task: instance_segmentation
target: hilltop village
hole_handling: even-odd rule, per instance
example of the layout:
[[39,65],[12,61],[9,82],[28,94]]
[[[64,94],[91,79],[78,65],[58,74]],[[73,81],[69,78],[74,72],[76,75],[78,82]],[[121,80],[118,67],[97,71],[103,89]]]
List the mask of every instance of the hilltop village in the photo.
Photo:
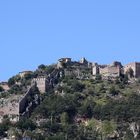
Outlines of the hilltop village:
[[[46,73],[46,69],[45,65],[40,65],[36,71],[24,71],[11,78],[10,78],[8,82],[1,82],[0,85],[0,90],[1,88],[0,95],[1,95],[0,102],[0,123],[3,123],[4,118],[8,118],[12,124],[14,124],[21,120],[23,117],[29,118],[34,110],[43,100],[43,96],[52,89],[55,89],[59,84],[59,80],[65,77],[74,77],[77,79],[81,80],[101,78],[103,80],[107,80],[114,81],[118,78],[120,77],[124,77],[127,75],[128,80],[133,83],[134,82],[140,79],[140,62],[136,62],[130,63],[124,66],[120,62],[116,61],[111,64],[103,65],[97,63],[93,63],[88,61],[84,58],[83,58],[79,61],[74,61],[73,62],[71,58],[62,58],[58,60],[57,64],[55,64],[48,68]],[[13,93],[16,89],[18,93]],[[58,92],[57,90],[56,93]],[[6,94],[9,93],[11,94]]]

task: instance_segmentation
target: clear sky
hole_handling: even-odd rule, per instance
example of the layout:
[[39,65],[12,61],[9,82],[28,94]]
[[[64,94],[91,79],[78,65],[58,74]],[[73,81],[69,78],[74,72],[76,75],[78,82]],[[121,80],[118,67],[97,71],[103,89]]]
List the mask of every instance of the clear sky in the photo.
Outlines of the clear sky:
[[102,63],[110,63],[115,60],[119,60],[124,64],[133,61],[140,61],[140,0],[1,0],[0,3],[0,69],[0,81],[7,80],[11,76],[16,74],[20,71],[27,70],[35,70],[39,64],[50,64],[56,62],[58,58],[63,57],[71,57],[75,60],[79,60],[80,58],[84,56],[90,61]]

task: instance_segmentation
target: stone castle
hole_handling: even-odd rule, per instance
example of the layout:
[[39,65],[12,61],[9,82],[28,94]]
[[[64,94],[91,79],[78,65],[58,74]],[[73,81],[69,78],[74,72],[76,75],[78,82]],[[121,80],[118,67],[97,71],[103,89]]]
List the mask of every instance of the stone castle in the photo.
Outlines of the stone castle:
[[[130,77],[133,78],[140,78],[140,63],[136,62],[133,62],[126,65],[122,66],[121,62],[116,62],[118,61],[114,62],[110,65],[98,65],[97,63],[93,64],[92,71],[94,76],[98,74],[99,74],[104,77],[114,77],[112,78],[118,77],[124,74],[126,74]],[[129,71],[130,72],[131,69],[132,76],[129,76],[130,75]]]
[[[2,121],[4,116],[7,115],[9,116],[11,122],[15,122],[19,121],[20,117],[25,115],[28,116],[32,110],[33,108],[33,103],[28,104],[28,99],[32,94],[34,86],[37,87],[41,94],[45,93],[49,89],[55,87],[55,81],[64,76],[73,76],[79,79],[87,79],[94,78],[98,75],[100,75],[104,78],[106,79],[110,78],[112,79],[120,76],[126,74],[130,75],[129,74],[131,71],[131,75],[130,78],[140,78],[140,62],[136,62],[130,63],[124,66],[120,62],[116,61],[111,64],[107,65],[101,65],[97,63],[92,63],[83,58],[78,62],[76,61],[72,61],[72,59],[70,58],[63,58],[59,59],[55,69],[49,75],[42,77],[33,78],[31,84],[31,85],[25,94],[4,99],[5,98],[0,99],[0,124]],[[5,91],[9,90],[8,84],[2,82],[1,84],[0,82],[0,86],[2,86]],[[20,73],[21,78],[23,78],[25,74],[29,73],[33,73],[30,71],[25,71]],[[39,97],[36,97],[36,100],[33,102],[37,102],[37,101]]]
[[[72,62],[71,58],[62,58],[58,60],[57,67],[59,69],[64,68],[65,73],[67,76],[73,73],[73,75],[76,75],[78,77],[82,72],[85,69],[89,70],[89,75],[91,72],[92,77],[95,77],[96,75],[100,75],[105,78],[113,78],[121,76],[123,74],[128,74],[129,76],[129,72],[131,69],[131,74],[132,74],[131,78],[140,78],[140,62],[133,62],[123,66],[121,63],[122,62],[115,61],[111,64],[107,65],[101,65],[97,63],[93,63],[89,62],[84,58],[82,58],[79,62],[73,61]],[[66,67],[69,69],[65,69]]]

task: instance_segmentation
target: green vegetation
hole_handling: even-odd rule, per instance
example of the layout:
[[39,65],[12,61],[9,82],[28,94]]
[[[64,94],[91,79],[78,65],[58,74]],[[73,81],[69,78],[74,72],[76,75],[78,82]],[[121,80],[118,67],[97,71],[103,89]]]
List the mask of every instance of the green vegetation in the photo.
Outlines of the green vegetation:
[[[19,138],[24,134],[36,140],[113,140],[134,140],[134,133],[130,129],[130,125],[133,121],[138,125],[140,125],[140,92],[139,94],[140,86],[140,82],[129,83],[127,74],[120,77],[118,77],[114,80],[103,80],[101,76],[97,75],[95,79],[88,78],[82,79],[78,79],[74,76],[70,75],[71,76],[64,76],[58,79],[57,85],[53,89],[49,89],[44,95],[42,95],[43,100],[39,106],[34,110],[29,118],[22,118],[14,127],[16,128],[15,132]],[[9,79],[8,83],[11,88],[8,93],[13,94],[22,94],[24,88],[31,84],[31,79],[37,76],[43,75],[47,75],[54,70],[54,65],[50,66],[40,65],[36,71],[32,74],[27,75],[23,78],[19,78],[17,75]],[[1,123],[0,128],[0,135],[4,135],[6,131],[13,127],[12,123],[7,125]],[[139,140],[140,136],[139,129],[138,134],[135,140]],[[39,90],[35,89],[34,94],[37,92],[37,95]],[[128,72],[132,77],[132,70]],[[20,85],[16,85],[15,82],[20,82]]]
[[3,92],[4,91],[3,87],[0,86],[0,92]]
[[[123,134],[128,131],[130,122],[139,122],[140,111],[139,110],[140,106],[139,101],[140,103],[140,96],[137,91],[139,88],[139,83],[129,84],[125,81],[127,81],[126,77],[116,79],[116,81],[109,81],[98,78],[94,80],[78,80],[73,77],[66,77],[60,80],[60,84],[53,90],[58,92],[56,93],[47,94],[44,101],[37,108],[32,115],[32,118],[35,118],[37,116],[41,116],[47,120],[46,124],[41,125],[40,128],[45,131],[44,134],[45,138],[52,139],[57,139],[80,140],[109,140],[110,137],[113,137],[115,139],[121,140],[123,136],[127,140],[130,134],[130,133]],[[121,133],[123,133],[122,136],[117,136]],[[134,140],[134,134],[132,134],[133,138]],[[136,137],[139,138],[139,136]]]

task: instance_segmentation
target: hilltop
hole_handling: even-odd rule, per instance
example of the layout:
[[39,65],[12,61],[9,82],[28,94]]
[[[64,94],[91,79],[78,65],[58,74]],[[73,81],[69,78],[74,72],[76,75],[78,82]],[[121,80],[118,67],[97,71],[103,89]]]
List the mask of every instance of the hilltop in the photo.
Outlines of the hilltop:
[[140,139],[140,123],[139,119],[140,113],[139,109],[140,95],[140,63],[136,62],[123,66],[121,63],[116,61],[111,64],[102,65],[90,62],[83,58],[79,61],[72,61],[71,58],[60,58],[56,64],[47,66],[42,64],[34,71],[24,71],[12,77],[6,82],[0,83],[0,133],[1,139],[5,137],[9,138],[14,137],[19,140],[23,138],[33,138],[37,140],[77,140],[109,140],[113,139],[120,140],[127,140]]

